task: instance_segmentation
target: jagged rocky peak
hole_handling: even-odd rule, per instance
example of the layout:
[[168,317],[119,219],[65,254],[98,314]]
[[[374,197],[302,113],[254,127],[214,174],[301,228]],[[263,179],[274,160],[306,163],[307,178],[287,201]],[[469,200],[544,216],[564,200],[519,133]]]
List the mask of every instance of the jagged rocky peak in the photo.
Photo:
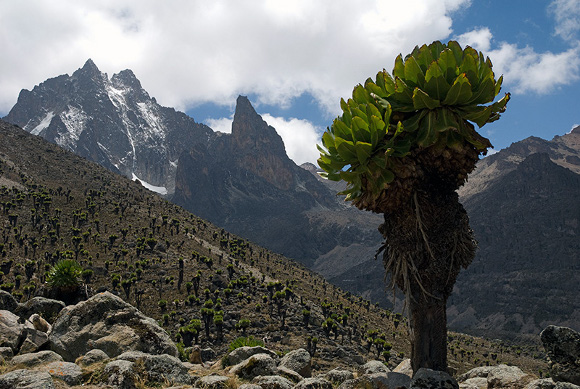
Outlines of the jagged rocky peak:
[[150,98],[149,94],[143,89],[141,84],[131,69],[125,69],[118,73],[114,74],[111,78],[111,83],[114,88],[124,90],[124,92],[132,95],[136,98],[142,101],[149,100]]
[[250,152],[255,152],[256,150],[267,151],[280,156],[286,156],[285,148],[282,139],[273,127],[268,125],[255,110],[246,96],[238,96],[232,127],[232,135],[234,139],[234,143],[242,150]]
[[77,70],[73,73],[72,78],[75,81],[83,83],[81,86],[85,88],[88,87],[87,82],[93,83],[98,88],[102,88],[108,82],[108,78],[107,74],[100,71],[92,59],[88,59],[83,66],[83,67]]
[[192,145],[201,142],[207,142],[213,133],[207,126],[200,125],[183,113],[160,106],[142,87],[140,82],[132,71],[127,69],[115,74],[109,79],[106,73],[101,72],[93,60],[89,59],[70,76],[65,74],[45,81],[34,87],[32,92],[22,91],[17,103],[4,120],[20,126],[27,131],[100,164],[113,171],[131,178],[138,178],[145,186],[162,194],[174,192],[175,174],[179,154]]

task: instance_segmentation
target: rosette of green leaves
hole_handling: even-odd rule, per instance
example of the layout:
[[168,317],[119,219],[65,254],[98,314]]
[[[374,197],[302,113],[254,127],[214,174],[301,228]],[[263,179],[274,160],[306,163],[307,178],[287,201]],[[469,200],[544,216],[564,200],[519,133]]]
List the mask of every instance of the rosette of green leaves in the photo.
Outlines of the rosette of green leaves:
[[49,271],[46,278],[46,283],[53,288],[68,289],[75,288],[81,284],[81,276],[83,269],[76,261],[69,259],[64,259],[56,263]]
[[401,54],[396,58],[392,76],[384,70],[378,73],[374,81],[369,78],[364,85],[357,84],[349,101],[341,100],[342,115],[336,118],[322,137],[323,147],[318,146],[321,154],[318,163],[328,179],[348,182],[347,190],[340,193],[347,195],[347,200],[356,200],[365,191],[377,196],[394,181],[401,164],[400,159],[408,154],[413,147],[425,148],[434,147],[438,149],[450,148],[460,152],[463,147],[473,147],[482,154],[491,146],[490,142],[475,131],[473,122],[480,127],[499,118],[510,98],[509,93],[497,102],[487,105],[495,99],[501,88],[503,76],[496,81],[489,58],[469,46],[464,49],[454,40],[445,45],[438,41],[427,46],[417,47],[403,60]]

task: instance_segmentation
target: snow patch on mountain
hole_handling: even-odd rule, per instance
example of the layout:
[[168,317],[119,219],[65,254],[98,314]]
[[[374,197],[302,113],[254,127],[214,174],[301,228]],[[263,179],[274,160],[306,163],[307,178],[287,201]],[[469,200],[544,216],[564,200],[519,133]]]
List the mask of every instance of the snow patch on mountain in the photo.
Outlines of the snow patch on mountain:
[[59,115],[61,120],[69,132],[62,134],[56,139],[56,143],[60,146],[70,150],[74,150],[81,133],[84,131],[87,121],[90,119],[84,111],[76,107],[68,105],[68,110],[64,111]]
[[[37,126],[30,131],[33,135],[39,135],[41,131],[48,127],[50,124],[54,116],[54,112],[50,111],[46,115]],[[23,129],[27,130],[26,128]]]
[[168,191],[166,187],[156,186],[152,185],[141,179],[133,173],[132,174],[132,180],[134,181],[139,180],[140,183],[146,188],[152,191],[162,195],[167,195]]

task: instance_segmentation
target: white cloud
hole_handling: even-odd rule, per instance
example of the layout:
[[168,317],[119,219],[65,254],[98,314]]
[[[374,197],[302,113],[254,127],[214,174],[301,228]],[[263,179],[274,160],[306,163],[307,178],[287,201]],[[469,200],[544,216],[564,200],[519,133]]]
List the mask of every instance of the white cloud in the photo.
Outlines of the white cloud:
[[456,39],[463,47],[468,45],[480,51],[487,52],[491,46],[492,34],[488,27],[483,27],[481,28],[470,31],[458,36]]
[[221,118],[217,119],[211,118],[204,120],[204,123],[215,131],[221,132],[224,133],[231,133],[232,129],[233,116],[229,118]]
[[542,94],[550,93],[562,86],[570,84],[580,79],[580,47],[572,48],[564,52],[555,54],[550,52],[536,53],[532,47],[519,48],[515,45],[503,42],[499,48],[488,52],[494,66],[494,73],[503,75],[508,85],[513,87],[513,92],[521,94],[531,92]]
[[305,92],[310,92],[331,116],[337,113],[339,97],[351,94],[353,86],[384,67],[390,70],[396,54],[409,52],[416,43],[444,40],[451,34],[451,13],[468,4],[469,0],[411,0],[404,2],[356,0],[285,1],[269,0],[237,1],[214,0],[210,2],[178,0],[163,2],[152,0],[55,0],[48,2],[41,0],[0,2],[0,45],[4,53],[0,66],[0,112],[6,112],[15,102],[21,88],[31,89],[35,84],[60,74],[71,73],[91,57],[101,70],[110,74],[126,68],[132,69],[145,87],[161,104],[183,110],[189,106],[209,101],[229,105],[240,94],[256,94],[259,103],[284,105]]
[[556,23],[555,34],[568,41],[576,40],[580,31],[580,0],[554,0],[548,7],[549,12],[554,16]]
[[308,162],[316,164],[316,161],[320,155],[315,145],[320,142],[320,138],[323,131],[315,126],[309,121],[295,118],[287,119],[280,117],[274,117],[269,114],[263,114],[262,117],[270,126],[274,127],[283,140],[285,145],[286,151],[289,157],[298,165]]
[[496,47],[492,49],[493,36],[489,28],[484,27],[464,33],[456,38],[461,45],[469,45],[483,52],[491,58],[496,76],[504,74],[504,84],[512,92],[522,94],[531,92],[539,94],[545,94],[550,93],[562,86],[570,84],[580,79],[580,44],[560,53],[545,52],[541,53],[536,52],[532,47],[527,46],[522,48],[506,42],[502,42]]

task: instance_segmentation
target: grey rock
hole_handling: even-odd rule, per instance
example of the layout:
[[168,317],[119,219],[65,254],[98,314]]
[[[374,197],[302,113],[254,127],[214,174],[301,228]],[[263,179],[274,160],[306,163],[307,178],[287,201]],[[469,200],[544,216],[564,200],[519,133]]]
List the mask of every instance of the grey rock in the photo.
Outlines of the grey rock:
[[97,348],[106,352],[109,356],[114,357],[126,351],[133,350],[154,354],[168,354],[174,356],[178,355],[177,349],[167,333],[152,319],[147,317],[135,308],[109,292],[98,294],[87,300],[73,306],[69,306],[62,310],[54,324],[49,337],[51,349],[59,353],[67,361],[73,361],[93,348]]
[[532,381],[525,386],[524,389],[554,389],[556,384],[554,382],[551,378],[546,378],[548,379],[540,379]]
[[535,380],[526,385],[523,389],[580,389],[580,386],[567,382],[554,382],[551,378],[545,379]]
[[137,376],[133,370],[134,363],[129,361],[123,360],[117,360],[109,363],[105,366],[103,374],[107,377],[107,384],[111,385],[117,388],[128,389],[133,389],[136,387],[135,383],[137,379]]
[[16,315],[9,311],[4,310],[0,310],[0,346],[5,347],[10,347],[14,352],[18,352],[17,348],[26,335],[24,332],[25,326],[20,318]]
[[272,357],[268,354],[255,354],[234,366],[230,370],[231,373],[245,379],[251,379],[258,376],[269,376],[277,374],[277,370],[276,363]]
[[54,389],[55,387],[51,375],[45,372],[21,369],[19,370],[15,370],[0,376],[0,389]]
[[549,369],[552,379],[556,382],[560,381],[567,382],[580,386],[580,333],[566,327],[560,327],[551,325],[542,331],[540,335],[543,344],[549,358]]
[[12,294],[6,291],[2,290],[0,290],[0,306],[2,310],[6,310],[12,312],[16,310],[19,305],[17,301]]
[[353,349],[349,347],[341,346],[335,347],[334,354],[335,358],[338,358],[350,365],[362,365],[365,363],[364,358]]
[[203,377],[199,378],[195,383],[197,387],[204,389],[225,389],[229,386],[227,384],[231,377],[216,375],[210,375]]
[[263,388],[259,385],[255,384],[243,384],[239,386],[238,389],[261,389]]
[[201,350],[201,357],[203,361],[211,361],[216,359],[217,355],[215,351],[213,349],[209,348],[206,348]]
[[117,356],[117,360],[123,360],[135,363],[143,370],[139,371],[134,367],[135,373],[140,376],[151,382],[163,382],[167,380],[171,382],[185,384],[191,384],[194,379],[189,373],[185,365],[177,358],[168,354],[156,355],[148,354],[138,351],[130,351]]
[[297,383],[303,380],[305,378],[299,374],[295,371],[288,368],[284,366],[278,366],[277,373],[281,376],[286,378],[295,383]]
[[431,370],[432,369],[420,368],[415,374],[410,384],[410,389],[457,389],[459,388],[458,384],[453,377],[448,374],[444,372]]
[[312,374],[311,369],[311,357],[308,351],[302,348],[295,350],[291,351],[284,356],[280,361],[279,366],[287,368],[296,372],[302,376],[306,378],[311,377]]
[[41,348],[48,343],[48,335],[44,332],[38,330],[33,327],[32,323],[26,321],[24,325],[24,329],[23,333],[26,336],[19,350],[19,354],[22,354],[35,352]]
[[16,356],[9,362],[13,365],[21,365],[29,367],[32,367],[52,362],[60,362],[64,359],[58,354],[49,350],[45,350],[34,353],[30,353]]
[[52,362],[42,366],[38,369],[41,371],[44,371],[50,374],[53,378],[57,378],[62,380],[66,383],[71,386],[80,384],[82,379],[82,371],[80,367],[74,363],[61,361],[59,362]]
[[466,372],[458,377],[458,381],[462,382],[472,378],[480,377],[487,378],[491,372],[492,371],[498,368],[498,366],[483,366],[481,367],[477,367]]
[[565,382],[556,382],[555,385],[555,389],[580,389],[580,386],[571,383]]
[[99,349],[94,349],[89,351],[84,355],[79,358],[74,362],[82,366],[86,366],[109,359],[109,356],[103,351]]
[[0,357],[6,359],[11,359],[14,355],[13,351],[11,347],[0,347]]
[[487,389],[488,385],[487,378],[485,377],[473,377],[475,378],[470,378],[464,381],[459,383],[459,388],[462,389]]
[[488,384],[488,388],[522,388],[531,381],[531,377],[516,366],[509,366],[502,364],[491,370],[487,378]]
[[341,384],[345,381],[354,379],[354,375],[351,371],[338,368],[329,371],[323,374],[319,375],[319,377],[323,378],[335,384]]
[[324,378],[318,377],[312,378],[306,378],[298,383],[298,384],[294,386],[294,389],[332,389],[332,383]]
[[362,366],[359,367],[357,371],[359,376],[377,373],[386,373],[390,371],[385,365],[383,362],[376,360],[371,360],[366,363]]
[[347,379],[340,384],[337,389],[353,389],[355,388],[357,383],[357,379]]
[[365,388],[382,389],[389,388],[408,387],[412,379],[403,373],[384,372],[363,375],[353,380],[345,380],[338,388],[345,389]]
[[405,374],[411,377],[413,376],[413,372],[410,359],[405,359],[397,365],[393,370],[393,372],[395,372]]
[[277,355],[275,353],[263,347],[257,346],[253,347],[245,346],[244,347],[240,347],[234,350],[228,354],[227,358],[230,365],[236,365],[245,360],[251,356],[257,354],[267,354],[276,359]]
[[252,380],[252,384],[259,385],[263,389],[292,389],[294,385],[292,382],[285,378],[277,375],[268,375],[264,376],[260,376],[256,377]]
[[63,301],[36,296],[30,299],[24,303],[19,305],[15,312],[18,315],[24,318],[29,318],[32,314],[37,314],[41,316],[49,322],[53,322],[61,310],[66,306]]

